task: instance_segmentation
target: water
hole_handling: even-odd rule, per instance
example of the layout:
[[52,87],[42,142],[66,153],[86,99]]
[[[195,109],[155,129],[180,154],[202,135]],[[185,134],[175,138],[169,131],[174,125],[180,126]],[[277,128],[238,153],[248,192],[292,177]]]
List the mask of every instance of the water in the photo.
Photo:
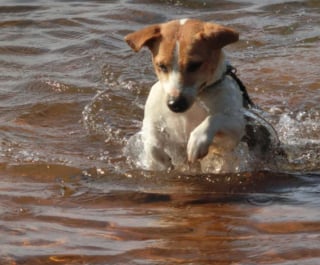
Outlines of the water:
[[[116,0],[112,1],[9,1],[1,0],[0,5],[0,243],[0,264],[232,264],[320,264],[320,198],[320,105],[319,80],[320,28],[320,2],[315,0],[295,1],[173,1]],[[269,118],[289,154],[289,161],[279,170],[264,170],[229,174],[181,174],[177,172],[147,172],[134,168],[124,155],[123,150],[129,138],[140,129],[143,112],[143,106],[150,87],[155,79],[147,50],[134,54],[122,39],[126,34],[146,25],[183,17],[193,17],[216,22],[236,28],[241,34],[241,40],[228,48],[229,57],[255,102],[270,113]]]

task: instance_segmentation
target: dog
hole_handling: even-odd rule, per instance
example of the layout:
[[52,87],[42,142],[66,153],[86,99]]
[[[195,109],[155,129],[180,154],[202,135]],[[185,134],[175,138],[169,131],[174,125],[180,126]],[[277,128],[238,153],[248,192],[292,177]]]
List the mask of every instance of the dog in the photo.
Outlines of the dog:
[[145,105],[144,117],[141,132],[145,157],[145,169],[168,169],[186,161],[192,164],[203,159],[210,152],[221,154],[231,152],[242,142],[246,142],[249,149],[265,153],[278,143],[277,135],[271,126],[255,112],[246,115],[246,111],[255,108],[255,106],[242,83],[237,77],[234,69],[228,65],[223,48],[239,40],[239,34],[232,28],[213,23],[205,22],[194,19],[183,19],[170,21],[166,23],[151,25],[127,35],[125,40],[135,53],[146,47],[151,51],[153,64],[158,80],[152,87]]

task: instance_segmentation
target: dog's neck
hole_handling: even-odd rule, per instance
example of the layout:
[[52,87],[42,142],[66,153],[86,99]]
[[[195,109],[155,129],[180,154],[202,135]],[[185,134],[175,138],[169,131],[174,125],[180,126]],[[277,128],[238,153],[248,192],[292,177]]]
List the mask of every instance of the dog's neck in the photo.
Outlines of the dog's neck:
[[218,84],[224,81],[227,75],[229,75],[237,84],[242,94],[243,102],[243,107],[248,109],[249,108],[258,108],[253,102],[249,96],[249,95],[245,86],[239,78],[237,77],[236,72],[236,68],[235,68],[225,60],[225,56],[223,52],[222,51],[221,60],[217,69],[213,77],[213,82],[212,82],[201,91],[206,90],[214,89]]
[[212,80],[208,85],[208,87],[213,85],[218,82],[225,77],[227,70],[227,63],[225,54],[223,50],[222,49],[218,64],[218,66],[212,78]]

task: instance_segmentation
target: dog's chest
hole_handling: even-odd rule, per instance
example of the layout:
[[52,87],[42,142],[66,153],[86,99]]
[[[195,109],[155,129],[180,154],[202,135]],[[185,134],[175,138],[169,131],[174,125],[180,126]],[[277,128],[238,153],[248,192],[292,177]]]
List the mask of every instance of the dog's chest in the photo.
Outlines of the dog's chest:
[[168,109],[165,114],[161,117],[159,125],[160,125],[160,129],[165,136],[170,140],[174,142],[183,143],[187,143],[191,132],[208,116],[208,113],[202,105],[197,102],[196,101],[189,110],[184,113],[173,113]]

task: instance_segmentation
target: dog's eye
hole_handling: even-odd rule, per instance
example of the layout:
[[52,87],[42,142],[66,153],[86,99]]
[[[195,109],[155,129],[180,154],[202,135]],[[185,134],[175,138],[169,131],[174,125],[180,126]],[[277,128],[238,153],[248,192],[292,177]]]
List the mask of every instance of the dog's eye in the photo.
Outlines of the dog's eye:
[[157,65],[159,70],[164,73],[168,73],[168,68],[165,64],[161,63]]
[[187,72],[195,72],[201,67],[202,63],[203,62],[190,62],[187,66]]

